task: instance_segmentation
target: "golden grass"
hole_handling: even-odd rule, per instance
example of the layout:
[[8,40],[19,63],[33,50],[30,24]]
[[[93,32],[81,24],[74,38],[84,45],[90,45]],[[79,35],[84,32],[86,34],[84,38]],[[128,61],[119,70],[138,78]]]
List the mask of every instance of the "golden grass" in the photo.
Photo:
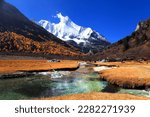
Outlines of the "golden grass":
[[101,78],[106,80],[112,84],[119,85],[117,86],[129,88],[142,87],[150,86],[150,63],[144,62],[141,63],[137,62],[127,62],[123,63],[119,62],[108,62],[106,63],[97,63],[100,65],[107,65],[105,66],[114,65],[119,66],[119,67],[115,69],[105,70],[100,72],[100,74]]
[[120,66],[121,67],[126,66],[130,66],[135,65],[133,66],[138,65],[150,66],[150,62],[142,62],[130,61],[126,61],[124,62],[98,62],[94,63],[97,65],[106,66]]
[[81,94],[77,94],[62,96],[47,98],[41,98],[37,100],[150,100],[150,98],[143,97],[141,96],[137,96],[126,94],[118,94],[108,93],[104,93],[92,92],[94,93],[89,93],[83,94],[85,93]]
[[53,62],[49,62],[46,60],[0,60],[0,74],[7,73],[11,73],[19,71],[44,71],[54,69],[68,69],[76,68],[80,65],[79,64],[77,61],[73,61],[65,60],[60,62],[56,62],[52,63]]

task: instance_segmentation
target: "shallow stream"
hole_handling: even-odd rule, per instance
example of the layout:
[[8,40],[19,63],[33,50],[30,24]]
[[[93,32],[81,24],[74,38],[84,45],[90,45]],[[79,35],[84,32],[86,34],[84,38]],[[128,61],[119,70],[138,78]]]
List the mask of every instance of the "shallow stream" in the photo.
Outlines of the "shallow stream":
[[49,74],[45,72],[46,73],[37,73],[36,75],[32,76],[28,76],[21,78],[1,79],[0,82],[0,98],[1,100],[22,99],[28,99],[44,97],[48,97],[65,95],[72,94],[82,93],[93,92],[101,92],[120,93],[125,93],[129,94],[145,96],[149,96],[149,93],[143,90],[129,89],[125,89],[114,86],[104,81],[99,80],[99,74],[95,72],[94,71],[92,67],[94,67],[91,65],[83,66],[81,66],[78,70],[74,71],[60,71],[61,74],[65,75],[61,78],[51,79]]

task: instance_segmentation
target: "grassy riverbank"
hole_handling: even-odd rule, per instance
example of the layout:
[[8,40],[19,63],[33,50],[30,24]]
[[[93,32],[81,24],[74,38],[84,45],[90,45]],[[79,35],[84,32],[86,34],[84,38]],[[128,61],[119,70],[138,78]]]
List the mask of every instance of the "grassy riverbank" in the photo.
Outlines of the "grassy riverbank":
[[112,66],[118,66],[117,68],[113,69],[106,70],[100,71],[100,75],[101,79],[103,79],[111,83],[112,84],[119,85],[117,86],[128,88],[135,88],[146,87],[150,86],[150,63],[148,62],[137,62],[131,61],[133,62],[123,62],[125,63],[117,62],[112,62],[108,63],[110,62],[102,63],[97,63],[97,65]]
[[79,63],[76,61],[65,60],[58,62],[49,62],[46,60],[0,60],[0,74],[4,74],[17,72],[22,71],[24,72],[29,71],[45,71],[53,69],[74,69],[79,67]]
[[78,94],[74,94],[70,95],[62,96],[47,98],[40,98],[40,100],[150,100],[150,98],[143,97],[141,96],[137,96],[126,94],[121,94],[105,93],[94,92],[92,93],[88,93]]

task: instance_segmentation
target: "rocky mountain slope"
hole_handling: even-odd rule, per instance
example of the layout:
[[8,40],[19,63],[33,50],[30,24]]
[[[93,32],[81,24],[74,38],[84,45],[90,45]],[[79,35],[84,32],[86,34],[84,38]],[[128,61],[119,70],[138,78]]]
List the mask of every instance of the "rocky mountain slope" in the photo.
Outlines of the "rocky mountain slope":
[[106,49],[101,53],[100,52],[97,56],[97,58],[106,58],[129,59],[150,59],[150,19],[143,21],[139,23],[135,31],[129,36],[128,36],[121,40],[113,44]]
[[74,46],[75,47],[79,48],[81,52],[85,52],[86,53],[90,51],[97,52],[103,49],[109,45],[111,44],[106,40],[106,38],[97,32],[93,30],[90,28],[86,28],[78,25],[73,22],[68,16],[63,16],[60,12],[59,14],[58,12],[57,17],[60,21],[58,24],[52,23],[46,20],[41,20],[36,24],[38,24],[44,28],[48,31],[64,41],[65,41],[70,44]]
[[31,21],[26,17],[16,8],[3,0],[0,0],[0,52],[29,52],[33,53],[52,54],[64,55],[73,56],[77,56],[81,54],[79,51],[65,42],[64,42],[52,34],[47,31],[43,28],[35,23]]

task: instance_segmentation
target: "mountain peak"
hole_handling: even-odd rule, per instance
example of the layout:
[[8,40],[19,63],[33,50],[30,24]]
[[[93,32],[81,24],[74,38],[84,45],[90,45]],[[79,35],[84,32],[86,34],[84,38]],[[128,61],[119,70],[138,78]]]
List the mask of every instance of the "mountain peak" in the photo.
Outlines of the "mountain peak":
[[44,29],[40,26],[36,24],[30,20],[25,16],[14,6],[6,2],[4,2],[1,0],[0,1],[0,52],[14,53],[21,54],[28,53],[44,55],[64,55],[71,56],[82,55],[78,50],[65,42],[59,39],[55,36]]
[[60,13],[58,13],[56,17],[59,18],[61,23],[66,23],[70,21],[69,17],[68,16],[64,16]]
[[73,22],[68,16],[64,16],[60,13],[59,13],[54,17],[60,19],[60,22],[56,24],[54,23],[52,23],[46,20],[41,20],[37,23],[51,33],[53,34],[64,41],[65,41],[74,46],[80,49],[81,51],[86,53],[90,51],[91,50],[90,48],[98,50],[96,48],[101,49],[105,47],[110,44],[106,39],[106,38],[97,32],[93,30],[89,27],[88,28],[81,26],[78,25]]

